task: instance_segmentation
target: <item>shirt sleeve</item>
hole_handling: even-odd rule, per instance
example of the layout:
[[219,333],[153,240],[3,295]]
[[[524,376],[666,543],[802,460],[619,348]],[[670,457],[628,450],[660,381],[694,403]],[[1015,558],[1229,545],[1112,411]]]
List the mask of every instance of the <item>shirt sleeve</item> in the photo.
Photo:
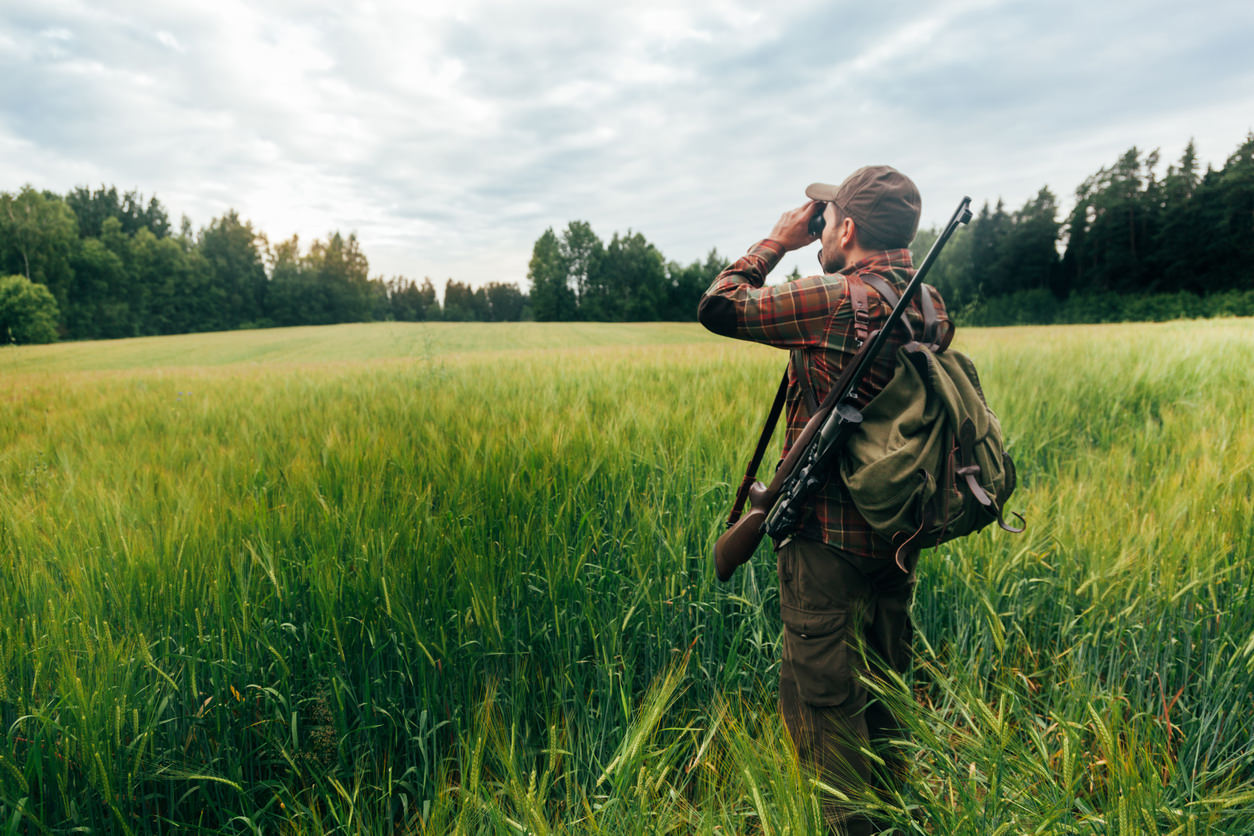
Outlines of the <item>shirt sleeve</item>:
[[814,276],[778,285],[764,286],[766,276],[777,264],[786,250],[777,242],[767,239],[750,248],[749,252],[722,272],[705,292],[698,306],[698,319],[710,330],[721,335],[787,348],[803,348],[821,345],[830,315],[845,295],[845,283],[840,276]]

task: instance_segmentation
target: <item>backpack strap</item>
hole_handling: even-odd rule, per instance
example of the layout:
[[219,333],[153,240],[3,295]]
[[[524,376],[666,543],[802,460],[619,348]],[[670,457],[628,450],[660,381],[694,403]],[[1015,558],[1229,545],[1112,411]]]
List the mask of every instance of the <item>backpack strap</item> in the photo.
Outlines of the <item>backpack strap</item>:
[[939,324],[939,319],[935,301],[930,291],[930,287],[925,284],[920,287],[919,299],[923,318],[923,341],[935,350],[938,342],[937,335]]
[[938,311],[934,295],[936,291],[931,285],[923,284],[920,289],[921,293],[920,298],[924,324],[924,330],[923,337],[924,341],[934,353],[940,353],[946,350],[953,338],[954,332],[954,327],[951,321],[947,320],[942,322],[939,318]]
[[855,337],[859,346],[866,342],[869,332],[869,312],[866,288],[861,279],[855,274],[848,274],[845,279],[853,315]]
[[[886,301],[890,308],[895,308],[900,297],[894,288],[879,275],[868,273],[865,277],[865,281]],[[914,332],[904,315],[899,321],[906,331],[909,341],[914,341]]]
[[[855,338],[860,346],[865,344],[869,333],[869,306],[866,286],[857,274],[846,275],[848,294],[853,312]],[[813,415],[830,400],[830,396],[821,404],[817,399],[808,370],[804,349],[792,349],[790,360],[794,374],[799,384],[809,414]],[[883,281],[876,276],[868,276],[868,278]],[[833,387],[833,394],[840,388]],[[891,304],[895,304],[895,294]]]
[[[935,353],[940,353],[947,349],[953,337],[954,329],[951,322],[940,320],[934,295],[935,291],[930,285],[923,284],[920,289],[920,305],[923,321],[922,343]],[[900,297],[894,288],[883,277],[873,274],[868,274],[865,279],[884,299],[891,307],[895,307]],[[909,334],[911,340],[914,339],[913,329],[904,317],[900,320]]]
[[[975,427],[968,417],[963,422],[957,433],[957,444],[959,456],[959,467],[955,470],[955,474],[964,478],[971,494],[998,523],[1001,528],[1012,533],[1022,533],[1023,527],[1016,528],[1005,522],[1001,507],[991,498],[975,478],[980,470],[973,453],[975,442]],[[1016,513],[1021,523],[1023,522],[1022,516]]]
[[799,383],[809,414],[812,415],[816,413],[819,407],[819,403],[816,397],[805,360],[805,349],[792,349],[790,358],[795,376]]
[[895,307],[899,299],[899,295],[893,287],[882,277],[876,274],[868,273],[865,277],[865,281],[872,286],[875,290],[888,304],[890,308]]

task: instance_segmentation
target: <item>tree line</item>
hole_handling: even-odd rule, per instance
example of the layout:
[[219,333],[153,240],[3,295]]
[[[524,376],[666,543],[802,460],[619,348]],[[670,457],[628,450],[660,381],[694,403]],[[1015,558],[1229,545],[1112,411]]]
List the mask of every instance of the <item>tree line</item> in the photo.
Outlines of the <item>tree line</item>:
[[297,236],[274,244],[232,209],[197,232],[185,216],[176,232],[159,200],[105,186],[93,190],[80,186],[64,196],[26,186],[16,193],[0,193],[0,342],[46,342],[57,338],[96,339],[232,329],[385,320],[515,320],[525,316],[526,294],[515,284],[493,283],[477,288],[449,279],[441,302],[429,277],[420,283],[400,276],[387,280],[369,275],[369,263],[356,236],[335,232],[304,247]]
[[571,221],[559,236],[549,227],[535,243],[528,270],[532,310],[536,320],[653,321],[694,321],[697,299],[728,263],[713,248],[704,260],[685,265],[666,260],[658,249],[639,232],[614,233],[607,246],[585,221]]
[[[1000,200],[993,208],[986,203],[972,222],[954,235],[929,274],[958,320],[974,324],[999,324],[1144,320],[1221,315],[1254,315],[1254,135],[1250,133],[1220,169],[1200,170],[1195,145],[1190,140],[1180,159],[1160,173],[1160,152],[1130,148],[1115,161],[1084,180],[1076,189],[1074,208],[1062,219],[1055,196],[1045,187],[1016,211],[1008,212]],[[936,237],[937,230],[922,231],[912,246],[918,262]]]
[[[105,338],[228,329],[381,320],[588,320],[595,321],[692,320],[699,295],[728,263],[714,251],[687,266],[667,259],[640,232],[614,233],[607,245],[586,221],[572,221],[559,233],[549,227],[536,239],[528,267],[529,293],[513,283],[494,282],[479,288],[448,279],[441,301],[431,280],[371,277],[357,236],[335,232],[304,247],[296,237],[274,244],[232,210],[195,232],[185,216],[176,232],[159,200],[110,187],[78,188],[63,196],[26,186],[16,193],[0,193],[0,343]],[[987,203],[952,239],[929,275],[958,321],[973,324],[1079,322],[1254,314],[1254,137],[1251,133],[1221,167],[1200,170],[1194,142],[1160,175],[1160,154],[1133,148],[1079,184],[1071,212],[1061,218],[1057,199],[1047,186],[1017,210]],[[923,229],[912,246],[918,263],[938,233]]]
[[[1254,316],[1254,134],[1250,134],[1220,169],[1200,170],[1195,144],[1190,140],[1180,159],[1160,174],[1160,153],[1132,148],[1088,178],[1076,189],[1074,207],[1062,218],[1056,196],[1045,186],[1017,211],[1008,211],[1003,202],[985,203],[972,222],[954,235],[929,274],[958,322],[983,325],[1163,319],[1223,315]],[[535,243],[528,273],[534,318],[549,320],[691,320],[695,301],[726,263],[714,250],[705,261],[684,267],[666,260],[640,233],[616,234],[606,246],[586,222],[575,221],[558,235],[550,227]],[[940,230],[921,230],[911,247],[918,265]]]
[[77,188],[64,196],[27,186],[16,193],[0,193],[0,342],[46,342],[58,339],[101,339],[217,330],[389,320],[497,321],[579,319],[621,320],[694,319],[695,300],[725,264],[713,250],[705,261],[684,266],[668,261],[640,233],[616,234],[606,247],[585,221],[571,222],[560,238],[548,229],[537,242],[529,273],[531,294],[515,283],[491,282],[478,288],[449,278],[441,301],[431,280],[370,277],[368,261],[356,236],[335,232],[304,247],[297,236],[274,244],[232,209],[197,232],[185,216],[176,232],[161,201],[114,187]]

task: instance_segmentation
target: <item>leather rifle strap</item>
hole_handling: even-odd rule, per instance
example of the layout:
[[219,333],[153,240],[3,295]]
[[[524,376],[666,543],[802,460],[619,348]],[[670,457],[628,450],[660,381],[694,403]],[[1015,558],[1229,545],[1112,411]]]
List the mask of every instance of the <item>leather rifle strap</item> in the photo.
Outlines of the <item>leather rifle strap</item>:
[[754,479],[762,458],[768,445],[786,400],[789,374],[786,367],[750,463],[736,497],[727,524],[730,528],[739,518],[746,500],[747,500],[749,487]]

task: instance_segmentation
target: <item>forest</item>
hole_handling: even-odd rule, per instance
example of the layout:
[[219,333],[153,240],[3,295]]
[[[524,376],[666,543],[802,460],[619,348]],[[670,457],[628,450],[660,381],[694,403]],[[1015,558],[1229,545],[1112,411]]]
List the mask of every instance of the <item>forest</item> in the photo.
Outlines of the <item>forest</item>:
[[[685,265],[667,259],[641,232],[614,233],[606,244],[585,220],[572,221],[559,233],[549,227],[535,241],[525,283],[494,282],[477,287],[448,278],[440,295],[431,279],[373,276],[357,235],[334,232],[305,246],[297,237],[274,243],[233,209],[196,231],[185,215],[177,231],[160,200],[110,186],[78,187],[63,196],[29,186],[0,194],[0,343],[42,342],[380,320],[688,321],[695,318],[695,300],[727,262],[713,248],[704,260]],[[1079,184],[1067,215],[1048,186],[1017,210],[985,203],[975,219],[952,239],[930,274],[958,322],[972,325],[1037,324],[1254,315],[1254,134],[1249,135],[1220,168],[1201,169],[1193,142],[1162,172],[1159,152],[1132,148]],[[918,263],[938,232],[923,229],[912,246]]]
[[[1046,187],[1016,211],[1008,212],[1000,201],[991,209],[986,203],[973,222],[954,236],[928,278],[941,292],[959,322],[978,325],[1081,323],[1254,315],[1254,135],[1250,133],[1221,169],[1200,171],[1194,142],[1160,175],[1160,152],[1129,149],[1113,165],[1100,169],[1077,187],[1073,209],[1062,219],[1056,198]],[[911,248],[920,256],[937,236],[934,230],[919,234]]]
[[82,186],[63,196],[26,187],[15,194],[0,194],[0,277],[0,326],[0,338],[15,342],[57,339],[99,339],[209,331],[378,320],[465,319],[519,319],[525,298],[517,285],[496,283],[474,289],[450,279],[445,288],[446,305],[441,306],[431,280],[370,277],[368,261],[355,234],[334,233],[305,247],[296,236],[274,244],[232,210],[195,232],[186,216],[176,232],[160,200],[103,186],[94,190]]

